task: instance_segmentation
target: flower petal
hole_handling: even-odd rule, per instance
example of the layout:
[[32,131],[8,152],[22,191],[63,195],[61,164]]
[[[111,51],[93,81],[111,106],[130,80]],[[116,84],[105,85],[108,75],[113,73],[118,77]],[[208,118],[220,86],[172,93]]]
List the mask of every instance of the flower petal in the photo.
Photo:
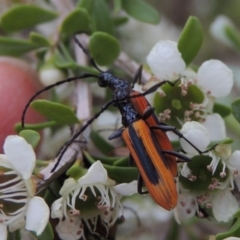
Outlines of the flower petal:
[[84,232],[82,223],[81,218],[74,216],[70,217],[72,218],[65,218],[65,220],[59,222],[59,223],[56,227],[56,231],[61,239],[74,240],[81,239],[86,240],[85,235],[84,237]]
[[205,92],[214,97],[223,97],[229,94],[233,86],[233,74],[232,72],[225,64],[218,60],[208,60],[210,61],[205,61],[200,67],[198,71],[198,81],[197,83],[199,87],[205,91]]
[[0,236],[0,240],[7,240],[7,226],[4,224],[0,223],[0,234],[1,232]]
[[239,206],[239,205],[236,199],[228,189],[223,190],[219,191],[218,191],[213,198],[212,203],[212,208],[213,214],[217,221],[221,221],[226,222],[230,220],[235,212],[238,210]]
[[129,183],[123,183],[113,187],[115,191],[116,192],[121,195],[124,196],[129,196],[134,194],[138,192],[137,189],[137,184],[138,184],[136,180],[133,181]]
[[24,227],[25,225],[25,217],[23,212],[22,216],[16,219],[9,224],[8,228],[10,232],[13,232]]
[[11,163],[13,167],[24,179],[29,179],[32,174],[32,172],[35,166],[36,160],[35,152],[34,152],[32,147],[31,145],[27,143],[25,139],[19,136],[12,135],[7,137],[4,144],[4,151],[8,159]]
[[51,218],[57,218],[62,219],[63,215],[63,214],[61,210],[62,205],[63,201],[63,198],[62,197],[53,202],[52,206],[51,207]]
[[63,185],[59,192],[61,196],[65,196],[69,194],[74,188],[78,186],[78,184],[73,178],[69,178],[65,180]]
[[[210,142],[210,136],[208,132],[202,125],[197,122],[193,121],[189,122],[186,122],[183,126],[180,132],[184,135],[184,137],[190,141],[193,144],[200,150],[202,151],[206,150],[207,147]],[[190,154],[196,154],[197,152],[190,144],[183,139],[181,137],[180,142],[180,143],[184,151]]]
[[82,185],[88,185],[94,183],[101,183],[106,184],[108,179],[107,171],[106,170],[103,166],[101,162],[99,160],[94,163],[93,163],[86,174],[78,180],[78,183]]
[[38,236],[43,232],[47,224],[49,219],[50,211],[48,206],[42,197],[37,197],[37,196],[30,199],[26,212],[26,229],[31,231],[35,231]]
[[239,150],[235,150],[232,154],[229,159],[229,164],[233,167],[237,169],[240,174],[240,152]]
[[196,206],[195,198],[189,195],[185,194],[180,194],[178,198],[178,202],[176,208],[174,208],[174,216],[176,220],[179,224],[184,220],[194,216],[196,212],[197,209]]
[[202,123],[201,123],[207,130],[209,132],[211,141],[220,141],[226,138],[226,129],[224,121],[220,115],[216,113],[212,114],[210,114],[206,116],[205,121]]
[[177,47],[177,43],[170,41],[159,41],[152,49],[147,57],[147,61],[152,71],[159,79],[164,80],[162,79],[169,80],[176,80],[185,68],[186,66]]

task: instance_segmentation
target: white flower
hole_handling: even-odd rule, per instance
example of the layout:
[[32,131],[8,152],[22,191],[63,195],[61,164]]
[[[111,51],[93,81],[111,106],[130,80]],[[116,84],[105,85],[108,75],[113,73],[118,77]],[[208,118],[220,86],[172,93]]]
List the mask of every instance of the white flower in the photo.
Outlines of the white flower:
[[62,71],[57,68],[53,66],[49,66],[51,67],[46,67],[40,70],[39,76],[40,78],[41,83],[45,86],[48,86],[66,78],[66,76]]
[[1,180],[0,187],[0,198],[1,202],[0,211],[0,225],[2,237],[1,239],[7,239],[7,226],[10,232],[22,228],[25,224],[25,216],[26,218],[26,228],[31,231],[35,231],[37,235],[41,235],[47,224],[49,216],[49,208],[43,199],[39,197],[34,197],[35,189],[34,183],[31,177],[34,166],[35,168],[36,157],[31,145],[26,142],[25,139],[19,136],[8,136],[5,141],[3,149],[5,153],[0,155],[0,166],[2,170],[0,176]]
[[218,15],[212,24],[211,24],[210,28],[210,32],[213,36],[214,37],[221,42],[227,45],[228,46],[233,47],[233,42],[229,38],[226,32],[226,29],[229,28],[234,29],[235,27],[234,25],[228,17],[223,15],[219,15],[219,17]]
[[223,97],[229,94],[233,86],[233,74],[232,72],[225,64],[218,60],[208,60],[203,63],[198,70],[198,79],[197,84],[204,92],[213,97]]
[[194,216],[196,214],[198,206],[197,207],[196,197],[193,196],[186,192],[187,193],[183,193],[179,194],[178,199],[177,205],[174,209],[174,216],[176,220],[179,224],[183,221]]
[[235,212],[238,210],[239,206],[238,202],[234,196],[232,194],[229,189],[223,189],[225,190],[218,191],[215,194],[212,200],[212,208],[213,214],[216,220],[226,222],[230,220]]
[[219,176],[223,178],[227,175],[226,171],[226,167],[229,171],[228,181],[224,184],[222,184],[217,188],[221,189],[225,187],[227,183],[230,183],[231,189],[233,189],[234,185],[233,181],[235,177],[239,176],[240,170],[240,163],[239,165],[240,159],[240,151],[238,150],[237,150],[232,153],[230,144],[218,144],[214,149],[214,150],[209,153],[209,156],[213,159],[208,167],[209,170],[212,171],[212,175],[216,171],[218,164],[221,162],[223,166],[222,171]]
[[220,141],[226,138],[226,129],[224,121],[220,115],[216,113],[212,113],[214,114],[207,114],[205,118],[205,121],[201,123],[207,130],[209,132],[211,141]]
[[177,43],[170,41],[159,41],[152,49],[147,57],[147,61],[152,71],[156,77],[162,80],[174,80],[178,79],[180,74],[182,73],[186,66],[177,47]]
[[[89,168],[87,173],[76,181],[72,177],[66,180],[60,192],[62,197],[53,203],[51,214],[52,218],[59,218],[62,226],[63,217],[70,218],[78,216],[86,225],[90,231],[95,231],[99,216],[102,223],[107,229],[113,225],[119,216],[119,212],[124,210],[120,202],[120,197],[123,195],[128,196],[137,192],[137,181],[134,181],[128,184],[122,184],[115,186],[115,182],[108,178],[107,172],[104,168],[100,161],[97,161]],[[68,234],[72,236],[72,227],[66,228],[65,234]],[[69,224],[76,221],[76,219],[71,221],[66,221],[65,224]],[[79,225],[78,225],[74,231],[78,229]],[[91,204],[93,202],[96,204]]]
[[[154,230],[162,227],[170,220],[172,216],[172,212],[165,209],[156,204],[149,194],[143,197],[142,195],[138,195],[133,198],[124,199],[123,204],[124,208],[124,221],[118,225],[117,230],[117,236],[120,236],[125,239],[139,239],[139,232],[147,232],[149,235],[147,239],[154,239]],[[129,236],[131,233],[131,237]]]
[[[210,142],[210,137],[208,132],[202,125],[197,122],[193,121],[189,121],[191,122],[186,122],[183,126],[180,132],[182,133],[184,137],[200,150],[203,151],[205,151]],[[197,152],[197,150],[192,147],[185,139],[181,138],[180,141],[181,146],[185,152],[186,152],[191,155],[195,155]]]

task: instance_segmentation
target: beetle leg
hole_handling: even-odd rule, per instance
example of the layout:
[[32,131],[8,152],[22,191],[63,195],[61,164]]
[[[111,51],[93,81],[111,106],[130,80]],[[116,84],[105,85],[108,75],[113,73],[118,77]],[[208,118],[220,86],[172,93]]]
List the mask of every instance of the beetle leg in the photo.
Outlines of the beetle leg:
[[177,161],[178,162],[183,162],[184,161],[185,162],[190,162],[191,160],[192,159],[180,153],[173,151],[162,150],[163,155],[164,154],[167,154],[172,155],[178,158],[184,160],[182,161]]
[[[192,143],[186,138],[183,135],[183,134],[178,131],[175,127],[166,125],[159,125],[157,126],[152,126],[151,129],[158,129],[164,131],[170,131],[174,133],[178,136],[180,137],[178,138],[182,138],[187,142],[200,154],[204,153],[204,152],[200,150]],[[209,151],[208,149],[207,151]]]

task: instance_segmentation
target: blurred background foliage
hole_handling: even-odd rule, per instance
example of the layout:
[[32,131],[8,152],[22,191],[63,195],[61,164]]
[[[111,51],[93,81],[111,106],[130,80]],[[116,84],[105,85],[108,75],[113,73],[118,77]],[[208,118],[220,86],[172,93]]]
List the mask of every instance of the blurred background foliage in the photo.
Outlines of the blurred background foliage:
[[[204,35],[204,40],[201,48],[197,56],[193,61],[196,66],[200,65],[203,61],[210,59],[219,59],[229,66],[234,71],[235,85],[230,96],[221,100],[225,104],[230,105],[235,98],[239,97],[240,83],[240,53],[236,48],[230,47],[213,38],[209,31],[210,26],[217,16],[221,15],[225,15],[230,18],[235,25],[237,29],[240,29],[240,17],[239,13],[240,5],[240,0],[229,0],[225,1],[215,0],[148,0],[144,2],[144,6],[132,11],[132,5],[139,4],[140,0],[129,0],[99,1],[99,9],[91,10],[88,4],[91,0],[84,0],[74,2],[78,5],[83,6],[87,11],[74,12],[68,20],[61,27],[63,28],[52,29],[53,22],[43,24],[36,27],[29,37],[29,34],[35,25],[34,21],[28,25],[29,19],[19,18],[16,15],[11,17],[13,24],[12,26],[16,27],[16,23],[26,22],[27,23],[23,29],[17,28],[12,31],[8,31],[11,26],[7,20],[5,26],[1,25],[0,32],[0,37],[4,37],[0,42],[0,51],[2,48],[2,55],[16,55],[23,58],[22,54],[30,52],[33,50],[39,50],[37,55],[39,62],[31,54],[23,56],[27,61],[36,60],[35,65],[39,67],[44,61],[44,51],[54,48],[59,36],[52,39],[52,34],[56,33],[60,35],[63,42],[73,34],[80,29],[74,25],[75,21],[80,15],[85,21],[92,20],[88,24],[80,26],[84,32],[92,34],[95,38],[90,39],[90,46],[92,42],[92,56],[99,50],[98,44],[101,44],[101,39],[104,35],[96,35],[95,32],[101,31],[115,37],[119,41],[120,46],[108,36],[107,39],[113,44],[112,49],[116,50],[112,56],[109,52],[109,61],[105,62],[98,61],[104,65],[110,65],[118,55],[120,50],[128,53],[128,55],[139,63],[146,63],[146,56],[157,41],[166,39],[170,40],[177,41],[184,26],[190,16],[196,16],[200,21],[203,27]],[[213,230],[207,219],[201,221],[200,227],[196,227],[195,222],[187,223],[183,227],[173,224],[172,225],[176,231],[168,232],[168,237],[164,238],[164,234],[161,234],[162,229],[154,228],[154,235],[160,237],[156,239],[205,239],[208,234],[220,232],[222,228],[226,224],[217,224]],[[59,57],[59,51],[54,52],[56,57],[54,63],[58,67],[64,71],[72,70],[74,74],[87,71],[95,71],[86,67],[81,67],[70,57],[69,53],[64,46],[60,45],[60,49],[64,54],[63,58]],[[2,15],[7,11],[15,4],[35,4],[44,8],[56,4],[56,1],[19,0],[17,1],[0,0],[0,14]],[[239,123],[231,116],[226,119],[227,126],[230,130],[230,137],[240,140],[240,131]],[[39,22],[56,20],[60,17],[55,11],[54,7],[50,8],[45,20],[39,18]],[[20,42],[19,49],[15,49],[17,42],[10,42],[15,38],[21,38],[27,42]],[[235,140],[234,145],[236,149],[239,149],[240,141]],[[145,17],[144,12],[144,8],[153,14]],[[105,17],[102,25],[100,20],[102,15]],[[149,9],[146,7],[145,2],[149,4]],[[112,15],[114,16],[114,21],[110,20]],[[158,16],[158,12],[160,17],[160,23],[158,20]],[[188,226],[194,226],[191,230]],[[196,231],[199,237],[196,238]],[[142,10],[143,14],[139,14]],[[97,45],[93,44],[97,41]],[[10,54],[12,52],[18,54]],[[8,45],[3,45],[7,42]],[[71,123],[74,122],[71,118]],[[123,9],[121,12],[121,5]],[[145,21],[145,23],[139,21]]]

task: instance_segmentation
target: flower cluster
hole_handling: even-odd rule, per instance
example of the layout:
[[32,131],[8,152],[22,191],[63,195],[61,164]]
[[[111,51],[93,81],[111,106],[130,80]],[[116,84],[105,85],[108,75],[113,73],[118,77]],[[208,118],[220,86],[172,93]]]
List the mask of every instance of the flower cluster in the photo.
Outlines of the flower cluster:
[[80,239],[78,238],[86,239],[84,233],[84,224],[90,232],[95,233],[99,219],[106,230],[106,236],[108,233],[109,228],[113,226],[119,216],[119,213],[123,214],[123,209],[120,200],[121,196],[128,196],[137,192],[136,181],[126,184],[115,185],[114,181],[108,178],[107,172],[100,161],[96,161],[88,170],[86,174],[76,180],[70,177],[65,181],[63,186],[60,191],[61,197],[53,203],[51,215],[52,218],[59,218],[59,223],[56,228],[57,233],[61,239]]
[[[231,91],[233,84],[233,76],[232,72],[225,64],[218,60],[210,60],[206,61],[198,68],[197,72],[186,66],[177,47],[177,43],[169,41],[159,41],[153,48],[147,58],[148,63],[155,76],[146,84],[145,89],[163,80],[169,80],[176,84],[174,87],[168,86],[163,86],[154,100],[155,108],[161,112],[159,116],[161,121],[168,123],[172,123],[180,129],[182,134],[200,150],[205,153],[199,156],[196,150],[183,139],[179,139],[182,148],[187,155],[193,159],[190,163],[182,163],[178,165],[179,175],[177,183],[179,193],[178,204],[174,211],[176,219],[179,222],[194,215],[201,217],[205,217],[212,214],[216,220],[225,222],[229,220],[239,207],[239,203],[231,191],[238,182],[240,167],[239,161],[240,151],[231,152],[231,140],[227,139],[225,125],[222,117],[214,111],[215,98],[227,96]],[[206,150],[210,143],[218,144],[209,151]]]
[[4,150],[5,154],[0,154],[0,167],[1,171],[0,178],[1,178],[0,185],[0,225],[1,239],[7,239],[7,235],[8,231],[12,232],[24,227],[28,230],[35,231],[37,235],[41,234],[45,228],[48,222],[50,212],[48,207],[44,200],[38,196],[34,196],[35,192],[35,185],[32,176],[32,172],[35,166],[36,160],[35,154],[31,145],[26,142],[25,139],[19,136],[8,136],[5,141],[4,146]]

